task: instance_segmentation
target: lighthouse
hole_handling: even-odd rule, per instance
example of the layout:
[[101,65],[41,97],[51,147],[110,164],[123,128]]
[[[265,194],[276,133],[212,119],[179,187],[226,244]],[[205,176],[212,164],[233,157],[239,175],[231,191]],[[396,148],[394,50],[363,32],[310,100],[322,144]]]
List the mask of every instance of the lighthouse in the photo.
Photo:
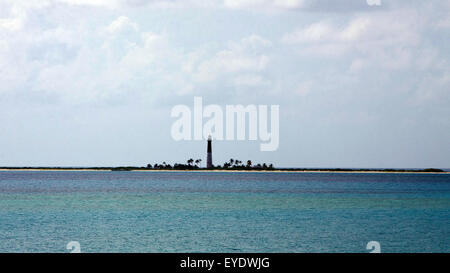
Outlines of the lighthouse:
[[212,138],[213,137],[209,136],[207,142],[207,159],[206,166],[207,168],[211,168],[213,167],[212,162]]

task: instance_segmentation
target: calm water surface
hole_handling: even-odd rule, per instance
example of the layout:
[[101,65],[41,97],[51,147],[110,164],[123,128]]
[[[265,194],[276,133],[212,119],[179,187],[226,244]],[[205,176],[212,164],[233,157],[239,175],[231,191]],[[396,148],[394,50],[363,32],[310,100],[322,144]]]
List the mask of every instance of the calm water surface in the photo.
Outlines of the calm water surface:
[[296,173],[205,173],[183,172],[9,172],[0,172],[0,252],[68,252],[65,247],[69,241],[79,241],[82,252],[367,252],[366,245],[369,241],[380,241],[382,252],[450,252],[450,174],[356,174]]

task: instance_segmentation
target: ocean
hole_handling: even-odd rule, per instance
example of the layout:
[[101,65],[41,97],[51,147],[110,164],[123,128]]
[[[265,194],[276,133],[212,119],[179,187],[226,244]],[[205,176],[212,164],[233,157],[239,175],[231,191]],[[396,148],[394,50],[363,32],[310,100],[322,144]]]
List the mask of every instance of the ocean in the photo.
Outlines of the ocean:
[[380,243],[381,252],[450,252],[450,174],[338,173],[300,173],[190,172],[115,172],[71,171],[2,171],[0,175],[0,252],[70,252],[66,247],[69,242],[78,241],[82,252],[281,252],[285,253],[322,252],[348,252],[367,253],[366,245],[370,240]]

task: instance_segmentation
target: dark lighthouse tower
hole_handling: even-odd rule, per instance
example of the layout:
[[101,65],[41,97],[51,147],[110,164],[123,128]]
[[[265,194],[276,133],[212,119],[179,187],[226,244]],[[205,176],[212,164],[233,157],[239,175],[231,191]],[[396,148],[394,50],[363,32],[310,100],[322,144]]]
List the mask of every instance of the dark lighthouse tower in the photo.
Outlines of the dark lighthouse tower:
[[206,166],[207,168],[211,168],[213,167],[212,162],[212,139],[210,135],[208,138],[207,144],[208,142],[207,147],[207,159]]

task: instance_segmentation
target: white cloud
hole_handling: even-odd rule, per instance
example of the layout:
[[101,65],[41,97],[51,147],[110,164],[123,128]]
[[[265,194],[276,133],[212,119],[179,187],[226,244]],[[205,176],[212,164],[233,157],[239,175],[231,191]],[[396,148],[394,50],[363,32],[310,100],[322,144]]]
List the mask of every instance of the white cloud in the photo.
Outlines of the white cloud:
[[297,32],[286,34],[283,38],[283,42],[292,44],[301,43],[305,43],[316,42],[326,40],[330,40],[331,36],[333,36],[335,31],[330,24],[323,22],[318,22],[310,25],[305,28],[295,31]]
[[297,8],[301,7],[304,2],[303,0],[275,0],[274,3],[274,4],[276,7],[287,8],[287,9],[292,8]]
[[258,50],[259,48],[263,48],[272,46],[272,44],[270,41],[263,38],[257,35],[253,34],[248,37],[243,38],[241,41],[240,45],[238,44],[233,47],[237,48],[241,47],[245,48],[249,48],[254,50]]
[[236,76],[233,80],[233,83],[237,86],[242,86],[255,87],[267,85],[269,84],[268,80],[265,80],[261,75],[255,74],[242,74],[244,75],[240,75]]
[[[268,83],[258,73],[266,68],[269,58],[262,52],[271,46],[271,42],[257,35],[250,35],[238,41],[231,41],[223,47],[216,46],[214,51],[202,52],[201,48],[186,51],[175,47],[169,41],[166,36],[155,32],[141,30],[138,24],[124,14],[103,25],[77,24],[50,24],[43,27],[28,25],[21,32],[14,28],[14,33],[6,40],[0,38],[0,79],[2,83],[0,91],[13,93],[22,90],[51,97],[65,103],[85,103],[114,100],[123,97],[147,97],[153,99],[170,94],[187,95],[204,83],[218,84],[224,80],[236,86],[252,86]],[[24,14],[24,23],[28,12],[32,14],[34,9],[49,8],[44,5],[18,5],[11,8],[21,11],[12,15]],[[83,1],[65,1],[70,4],[77,5],[90,4]],[[98,1],[94,5],[101,5],[106,2]],[[0,31],[12,31],[6,29]]]
[[425,3],[418,6],[395,6],[395,8],[380,10],[378,12],[349,14],[348,18],[329,18],[320,20],[304,25],[296,30],[283,35],[282,42],[296,53],[298,58],[308,63],[320,63],[320,70],[324,73],[329,73],[338,75],[331,86],[331,77],[322,77],[324,81],[303,82],[297,87],[290,88],[293,92],[303,96],[309,94],[312,86],[319,88],[327,85],[326,94],[330,94],[330,90],[352,89],[353,86],[361,85],[361,89],[353,90],[355,97],[363,97],[356,92],[372,92],[389,96],[400,93],[404,96],[403,100],[418,106],[425,106],[429,105],[442,106],[449,102],[450,96],[450,82],[442,75],[449,75],[448,55],[442,47],[448,39],[441,35],[447,24],[444,10],[449,10],[441,6]]
[[124,16],[120,16],[109,25],[106,29],[107,32],[112,33],[112,34],[130,30],[134,31],[138,31],[138,27],[136,23],[132,22],[128,17]]
[[224,0],[223,7],[234,9],[248,9],[265,10],[269,11],[273,9],[296,9],[302,7],[304,0]]
[[215,80],[228,74],[247,72],[262,72],[267,66],[270,58],[259,50],[270,46],[271,42],[256,35],[251,35],[251,36],[244,38],[239,42],[230,42],[227,49],[222,50],[218,52],[211,58],[200,62],[195,70],[194,75],[195,80],[201,82],[207,82]]
[[18,17],[8,18],[4,18],[0,19],[0,28],[2,28],[6,29],[10,31],[16,31],[20,29],[23,25],[23,18],[19,16]]
[[382,4],[381,1],[382,0],[366,0],[367,4],[370,6],[380,6]]
[[[66,29],[59,27],[38,32],[29,37],[29,45],[22,44],[24,53],[27,55],[41,47],[47,52],[54,53],[53,44],[75,49],[73,59],[66,56],[61,57],[61,62],[49,62],[47,53],[35,60],[24,60],[20,66],[28,69],[28,73],[20,75],[22,82],[28,82],[30,90],[51,96],[67,103],[88,103],[102,100],[107,101],[126,94],[135,95],[145,92],[146,88],[138,89],[138,85],[142,84],[146,80],[158,79],[162,81],[167,80],[162,77],[163,73],[169,74],[173,73],[169,66],[175,57],[177,52],[173,52],[164,36],[150,32],[139,32],[139,26],[127,17],[121,16],[106,26],[89,29]],[[111,33],[118,34],[131,30],[135,35],[127,35],[111,38],[107,36],[103,39],[95,40],[98,36],[97,29],[102,29],[107,34]],[[6,60],[11,67],[16,67],[12,60]],[[21,43],[25,42],[21,39]]]
[[[127,92],[156,94],[162,92],[184,95],[213,86],[263,87],[283,86],[284,77],[295,71],[295,67],[305,67],[301,62],[303,57],[325,59],[331,57],[341,60],[347,64],[348,69],[342,71],[357,74],[373,67],[384,69],[434,71],[442,72],[447,63],[442,57],[442,53],[429,42],[424,42],[424,32],[429,24],[436,26],[445,19],[441,17],[425,20],[421,14],[413,9],[391,10],[373,13],[358,13],[337,19],[326,19],[304,25],[296,31],[284,35],[283,42],[297,51],[300,55],[294,55],[285,48],[262,37],[264,32],[245,36],[225,44],[215,43],[199,45],[186,49],[177,41],[170,40],[171,36],[151,31],[152,26],[140,27],[130,14],[107,10],[107,18],[116,18],[106,22],[98,19],[97,24],[69,24],[59,19],[41,27],[26,24],[30,10],[45,8],[59,0],[44,2],[11,2],[12,8],[0,22],[0,30],[9,35],[7,39],[0,40],[1,91],[27,89],[63,97],[67,101],[86,98],[93,100],[116,96]],[[253,0],[234,4],[236,8],[247,8],[253,5],[260,5],[268,7],[301,7],[303,1],[263,1]],[[108,6],[123,5],[131,2],[81,1],[65,0],[65,3],[79,7],[59,6],[63,9],[89,9],[80,5]],[[291,93],[308,94],[313,82],[299,84],[295,81],[287,84]],[[284,68],[274,57],[281,57],[293,63],[289,68]],[[281,76],[274,77],[269,64],[276,64]],[[90,10],[94,14],[101,9]],[[275,50],[279,56],[272,56]],[[135,6],[142,3],[134,1]],[[200,5],[202,1],[193,1]],[[248,34],[254,32],[251,27]],[[165,1],[149,1],[155,3]],[[234,5],[231,0],[229,7]],[[78,79],[74,84],[72,79]]]
[[22,28],[27,16],[25,8],[21,6],[17,5],[11,7],[9,16],[5,18],[0,18],[0,31],[2,28],[10,31],[16,31],[21,29]]
[[398,14],[387,14],[383,15],[375,14],[368,14],[358,16],[349,21],[347,25],[342,27],[332,22],[323,21],[312,24],[293,33],[286,34],[283,38],[283,42],[290,44],[298,44],[302,43],[309,44],[341,44],[347,46],[349,50],[361,43],[365,43],[361,46],[364,46],[371,43],[380,46],[392,45],[398,43],[417,43],[419,36],[417,32],[419,27],[414,18],[400,21],[397,18]]
[[[393,12],[382,13],[358,15],[350,20],[346,25],[342,26],[331,21],[320,21],[283,36],[282,41],[286,44],[295,46],[301,56],[350,57],[358,59],[357,63],[352,63],[352,69],[360,68],[363,62],[375,64],[392,69],[407,68],[413,60],[414,49],[420,47],[422,42],[422,32],[424,27],[420,23],[419,14],[412,12],[405,12],[401,13]],[[400,16],[404,20],[397,20]]]
[[56,1],[69,4],[72,5],[79,5],[96,6],[109,8],[114,9],[120,7],[122,1],[120,0],[56,0]]

